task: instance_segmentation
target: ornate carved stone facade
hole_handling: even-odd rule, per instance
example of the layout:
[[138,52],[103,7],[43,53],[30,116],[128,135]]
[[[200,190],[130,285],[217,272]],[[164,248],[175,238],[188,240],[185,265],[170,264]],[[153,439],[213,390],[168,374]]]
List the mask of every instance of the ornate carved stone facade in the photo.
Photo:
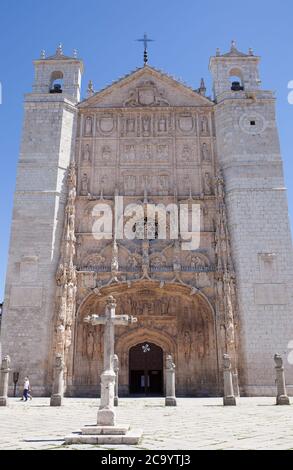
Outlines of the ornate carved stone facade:
[[[116,327],[116,352],[119,358],[120,396],[134,390],[164,393],[164,366],[170,354],[176,365],[176,394],[196,396],[222,394],[222,359],[225,353],[231,357],[235,391],[238,375],[242,394],[273,393],[274,386],[264,366],[277,350],[285,350],[288,339],[292,284],[292,246],[287,221],[286,198],[281,190],[283,183],[271,92],[259,90],[257,57],[240,53],[233,44],[230,53],[213,57],[210,66],[214,81],[214,99],[206,98],[203,80],[198,91],[192,90],[169,76],[146,65],[96,94],[90,84],[87,99],[80,101],[80,81],[83,68],[80,59],[67,57],[59,52],[53,57],[36,61],[36,81],[33,91],[26,99],[25,129],[16,198],[16,208],[8,272],[2,335],[4,352],[10,355],[15,369],[30,376],[36,392],[50,394],[56,355],[64,360],[65,391],[69,395],[97,395],[99,391],[99,376],[103,366],[103,328],[83,323],[88,314],[104,314],[106,297],[111,293],[117,300],[117,314],[135,315],[139,321],[126,329]],[[169,237],[175,221],[170,214],[166,216],[167,238],[161,240],[158,221],[146,222],[148,202],[167,206],[184,204],[190,212],[193,203],[199,206],[201,219],[199,247],[190,251],[183,249],[183,239]],[[101,240],[94,236],[94,228],[99,219],[98,204],[115,213],[116,196],[124,196],[124,206],[134,203],[139,205],[141,212],[133,239],[122,239],[116,236]],[[56,70],[64,75],[63,93],[56,95],[49,93]],[[266,313],[274,324],[281,311],[284,320],[269,339],[266,331]],[[229,77],[236,74],[244,85],[244,90],[232,90]],[[153,348],[158,356],[153,369],[147,362],[147,352]],[[266,223],[264,232],[259,219],[270,211],[276,222]],[[144,353],[134,358],[137,348]],[[32,146],[32,134],[37,142]],[[27,323],[31,331],[25,333]]]

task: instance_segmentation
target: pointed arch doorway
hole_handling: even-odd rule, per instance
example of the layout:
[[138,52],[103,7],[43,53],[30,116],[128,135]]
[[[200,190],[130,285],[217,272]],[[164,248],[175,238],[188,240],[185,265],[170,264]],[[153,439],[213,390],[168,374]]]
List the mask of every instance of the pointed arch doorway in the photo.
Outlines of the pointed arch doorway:
[[149,396],[163,395],[163,389],[164,385],[163,380],[163,352],[162,348],[151,342],[143,342],[132,347],[129,351],[129,388],[130,394],[136,395]]

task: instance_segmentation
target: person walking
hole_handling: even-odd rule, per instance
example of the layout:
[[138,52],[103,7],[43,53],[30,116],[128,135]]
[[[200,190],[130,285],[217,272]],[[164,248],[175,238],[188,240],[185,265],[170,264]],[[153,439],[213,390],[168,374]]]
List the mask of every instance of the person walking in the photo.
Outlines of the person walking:
[[29,397],[30,398],[31,398],[30,391],[30,385],[29,378],[27,377],[25,377],[23,391],[23,396],[21,400],[27,401]]

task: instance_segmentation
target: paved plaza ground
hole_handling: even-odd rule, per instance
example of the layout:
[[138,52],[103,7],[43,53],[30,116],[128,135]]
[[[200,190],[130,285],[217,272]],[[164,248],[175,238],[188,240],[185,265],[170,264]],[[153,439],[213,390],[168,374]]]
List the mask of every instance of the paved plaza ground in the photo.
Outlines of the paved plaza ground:
[[[274,398],[239,398],[237,407],[223,407],[221,398],[202,399],[190,398],[178,398],[178,407],[164,407],[164,398],[122,398],[117,409],[118,423],[130,423],[133,428],[143,428],[143,438],[138,446],[121,446],[120,449],[174,450],[197,449],[277,449],[282,450],[293,449],[293,406],[274,406]],[[35,398],[27,403],[14,399],[9,399],[9,406],[0,408],[0,449],[33,449],[37,450],[52,449],[114,449],[118,446],[86,446],[76,445],[67,447],[62,444],[64,436],[78,430],[81,426],[95,423],[99,400],[70,398],[64,399],[64,406],[57,408],[50,407],[48,398]]]

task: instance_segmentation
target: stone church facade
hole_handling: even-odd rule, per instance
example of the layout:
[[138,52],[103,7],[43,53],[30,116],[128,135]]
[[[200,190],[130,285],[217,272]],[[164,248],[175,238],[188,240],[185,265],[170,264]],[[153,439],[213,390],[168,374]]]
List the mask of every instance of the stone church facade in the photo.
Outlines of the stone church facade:
[[[225,352],[231,356],[235,390],[247,395],[274,394],[273,356],[276,352],[286,354],[289,341],[293,339],[292,316],[293,257],[286,196],[275,116],[275,100],[273,92],[262,90],[258,70],[259,58],[250,50],[248,54],[240,53],[233,42],[230,52],[222,55],[219,50],[210,60],[214,91],[213,99],[207,97],[204,81],[196,91],[147,64],[95,94],[90,82],[87,99],[80,101],[80,93],[83,64],[77,57],[66,57],[59,46],[55,55],[35,61],[35,80],[32,93],[26,95],[23,135],[18,169],[1,336],[3,353],[11,356],[13,370],[29,376],[36,395],[51,394],[53,369],[56,353],[64,357],[66,394],[70,396],[98,396],[99,378],[103,365],[103,327],[86,324],[83,319],[90,314],[104,315],[107,295],[113,294],[117,301],[117,313],[137,316],[138,321],[127,328],[116,327],[115,349],[120,361],[120,394],[164,394],[165,358],[171,354],[176,365],[176,391],[180,396],[215,396],[222,393],[222,357]],[[200,205],[201,224],[200,245],[196,250],[182,250],[182,239],[159,239],[155,223],[152,237],[145,237],[147,227],[145,209],[147,203]],[[141,207],[144,217],[135,226],[136,234],[133,240],[111,238],[98,240],[93,235],[97,204],[103,204],[114,211],[116,195],[123,196],[125,205],[135,203]],[[293,368],[287,364],[288,386],[293,385]],[[171,223],[167,215],[167,229]]]

